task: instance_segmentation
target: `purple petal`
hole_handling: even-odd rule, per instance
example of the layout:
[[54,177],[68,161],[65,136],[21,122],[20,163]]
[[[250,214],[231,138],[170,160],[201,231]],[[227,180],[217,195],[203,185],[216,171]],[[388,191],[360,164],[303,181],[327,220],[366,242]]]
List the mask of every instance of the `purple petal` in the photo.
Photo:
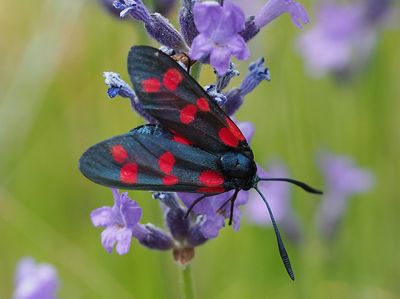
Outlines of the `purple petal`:
[[190,50],[189,55],[192,59],[197,60],[205,56],[209,55],[209,54],[213,49],[215,45],[214,44],[210,39],[210,38],[203,34],[199,34],[199,35],[195,37],[192,43],[192,46]]
[[118,230],[116,234],[116,238],[117,242],[116,251],[119,255],[127,254],[130,248],[132,236],[132,232],[130,229],[126,228],[122,228]]
[[210,63],[216,70],[219,75],[222,75],[228,70],[230,61],[231,51],[228,47],[217,47],[212,50],[210,57]]
[[94,210],[91,212],[90,217],[92,222],[95,227],[112,225],[116,223],[116,220],[115,213],[112,208],[108,207],[103,207]]
[[224,227],[224,218],[222,215],[218,214],[214,213],[216,214],[210,214],[206,216],[206,220],[205,221],[202,225],[200,229],[200,230],[205,238],[208,239],[214,238],[218,236],[219,230]]
[[300,4],[292,0],[269,0],[255,17],[255,23],[258,28],[262,28],[263,27],[284,13],[289,13],[291,17],[293,22],[297,27],[301,28],[301,21],[304,25],[309,22],[308,16],[303,6]]
[[117,233],[119,229],[117,226],[109,226],[111,227],[107,227],[101,234],[101,241],[103,246],[108,253],[111,253],[113,248],[113,247],[117,241]]
[[198,31],[210,37],[212,33],[215,29],[216,24],[218,24],[221,18],[222,12],[222,7],[217,2],[213,1],[208,1],[204,2],[196,2],[193,9],[194,19],[195,24]]
[[138,224],[142,216],[142,210],[139,205],[128,197],[127,193],[123,193],[121,196],[121,203],[120,212],[122,216],[124,223],[127,228],[131,228],[137,224]]
[[232,51],[232,55],[236,56],[239,60],[244,60],[250,57],[250,51],[246,43],[243,38],[239,35],[236,35],[236,36],[230,39],[229,42],[229,47]]
[[245,17],[243,11],[237,6],[233,4],[229,1],[224,1],[222,13],[215,21],[213,25],[212,32],[212,38],[216,44],[223,45],[230,45],[234,37],[240,37],[237,32],[241,32],[244,28],[245,21]]

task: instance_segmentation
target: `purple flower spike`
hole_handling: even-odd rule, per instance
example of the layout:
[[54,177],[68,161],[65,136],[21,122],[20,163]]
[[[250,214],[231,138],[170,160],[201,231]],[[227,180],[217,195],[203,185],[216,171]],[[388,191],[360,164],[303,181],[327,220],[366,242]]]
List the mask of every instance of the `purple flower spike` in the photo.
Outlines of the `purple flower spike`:
[[284,13],[289,13],[293,22],[298,28],[302,28],[302,24],[308,24],[309,20],[307,13],[302,5],[295,1],[291,0],[269,0],[263,7],[259,13],[255,17],[254,21],[257,28],[261,28],[263,27]]
[[59,280],[57,272],[55,268],[48,264],[38,264],[31,258],[23,258],[18,264],[15,276],[15,290],[13,295],[13,299],[55,299],[57,298],[56,294],[59,287]]
[[231,56],[236,56],[240,61],[249,58],[250,52],[243,38],[239,33],[244,29],[245,17],[243,11],[237,6],[226,0],[222,6],[213,1],[197,2],[194,6],[194,19],[197,29],[200,33],[193,41],[190,53],[191,58],[196,60],[210,56],[210,64],[215,68],[219,75],[223,75],[228,69]]
[[243,80],[241,84],[240,88],[235,88],[229,91],[227,95],[227,99],[225,105],[225,110],[228,115],[232,115],[239,109],[243,102],[246,95],[250,93],[264,80],[269,81],[271,80],[270,73],[269,69],[264,66],[264,58],[259,58],[259,59],[250,64],[248,73]]
[[119,0],[114,2],[114,6],[121,11],[120,14],[122,18],[129,14],[133,18],[143,22],[146,30],[149,35],[161,44],[178,51],[182,51],[184,52],[188,50],[188,48],[182,36],[165,17],[158,13],[150,13],[149,11],[141,0]]
[[181,31],[184,38],[186,42],[189,46],[191,46],[194,39],[199,33],[197,29],[194,21],[193,8],[195,1],[196,0],[183,0],[183,3],[179,13],[179,19]]
[[[274,214],[275,220],[288,238],[295,242],[299,242],[301,238],[301,231],[299,222],[292,208],[291,204],[290,189],[292,187],[284,182],[259,182],[259,190],[264,194],[267,199]],[[258,193],[251,192],[249,202],[246,207],[246,213],[248,221],[251,223],[262,226],[271,226],[272,224],[265,206]],[[276,162],[269,167],[267,172],[259,166],[258,168],[257,175],[262,178],[284,177],[288,177],[288,173],[286,167],[280,162]]]
[[326,153],[320,156],[319,163],[322,172],[326,182],[325,193],[316,216],[317,224],[321,234],[326,238],[333,237],[345,212],[348,200],[353,195],[369,191],[374,186],[374,176],[370,171],[363,169],[357,167],[351,158],[344,156],[337,156]]
[[119,194],[118,190],[112,189],[114,200],[114,207],[105,207],[99,208],[93,211],[90,216],[93,224],[96,228],[100,226],[105,228],[101,235],[102,244],[107,252],[111,253],[114,246],[116,243],[116,250],[118,254],[122,255],[127,253],[130,249],[131,239],[133,235],[139,239],[143,237],[146,231],[139,223],[142,215],[142,210],[137,203],[129,198],[126,192]]

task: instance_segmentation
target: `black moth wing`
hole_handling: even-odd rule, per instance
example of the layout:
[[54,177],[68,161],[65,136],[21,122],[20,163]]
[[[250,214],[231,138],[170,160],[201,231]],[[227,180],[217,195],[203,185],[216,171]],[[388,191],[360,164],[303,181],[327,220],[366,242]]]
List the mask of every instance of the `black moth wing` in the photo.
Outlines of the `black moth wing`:
[[219,155],[215,155],[196,147],[187,144],[186,140],[176,136],[158,125],[146,125],[134,129],[128,133],[110,138],[91,147],[82,155],[79,164],[81,172],[89,179],[96,183],[110,187],[128,189],[162,191],[172,191],[210,193],[214,194],[223,192],[232,188],[226,181],[218,166]]
[[136,93],[145,110],[163,126],[168,129],[179,134],[187,139],[193,144],[209,152],[220,153],[235,149],[239,151],[249,151],[250,149],[242,133],[225,112],[215,103],[211,99],[203,89],[179,64],[167,55],[157,49],[146,46],[134,46],[128,56],[128,71]]

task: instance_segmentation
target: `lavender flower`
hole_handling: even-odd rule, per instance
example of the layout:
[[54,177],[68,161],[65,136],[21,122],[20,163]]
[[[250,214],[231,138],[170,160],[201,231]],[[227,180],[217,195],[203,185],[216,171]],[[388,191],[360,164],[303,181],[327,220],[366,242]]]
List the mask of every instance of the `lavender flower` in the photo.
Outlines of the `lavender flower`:
[[183,0],[182,6],[179,13],[179,19],[181,31],[184,38],[186,42],[189,46],[191,46],[194,39],[199,33],[194,22],[193,7],[196,0]]
[[[305,62],[306,67],[311,75],[317,77],[330,73],[341,76],[350,74],[358,70],[368,59],[376,43],[377,37],[377,28],[379,22],[388,10],[390,1],[374,1],[370,0],[367,4],[363,3],[339,4],[332,2],[325,3],[318,8],[316,12],[316,22],[313,28],[303,34],[298,41],[298,49]],[[378,2],[379,12],[373,4]]]
[[263,80],[270,81],[271,79],[269,69],[264,66],[264,58],[260,58],[254,62],[249,65],[249,71],[243,80],[239,88],[235,88],[229,91],[226,96],[225,110],[228,115],[232,115],[239,109],[243,102],[245,96],[253,91]]
[[147,231],[139,224],[142,214],[142,210],[135,201],[131,200],[126,192],[121,194],[116,189],[112,189],[114,199],[114,203],[113,207],[105,207],[99,208],[93,211],[90,216],[93,224],[96,227],[102,226],[106,228],[101,235],[102,246],[105,248],[107,252],[111,253],[114,246],[116,243],[116,250],[119,255],[126,254],[129,250],[131,243],[132,235],[139,239],[143,239]]
[[357,167],[350,157],[342,156],[337,156],[325,153],[320,156],[319,161],[319,165],[325,179],[326,185],[325,189],[326,191],[316,216],[317,224],[321,234],[326,238],[331,238],[335,233],[344,214],[347,203],[351,196],[356,194],[368,192],[374,186],[374,179],[373,175],[370,171],[363,169]]
[[244,40],[238,33],[244,29],[245,16],[240,8],[229,1],[225,1],[222,7],[217,2],[209,1],[194,4],[194,21],[200,34],[195,37],[189,54],[192,59],[201,59],[209,56],[210,64],[215,68],[219,75],[223,75],[228,69],[231,56],[235,56],[241,60],[247,59],[250,54],[249,50]]
[[[283,182],[259,182],[259,188],[266,197],[274,214],[275,220],[288,238],[294,242],[298,243],[301,239],[301,230],[299,221],[293,210],[291,203],[290,189],[290,185]],[[257,193],[251,191],[249,202],[246,207],[246,213],[248,221],[251,223],[262,226],[272,226],[272,224],[264,204]],[[269,167],[267,172],[259,166],[257,170],[257,175],[262,178],[284,177],[288,177],[288,171],[282,162],[276,161]]]
[[[199,230],[202,235],[207,239],[209,239],[217,237],[220,229],[224,227],[225,223],[224,220],[230,218],[230,204],[229,199],[232,197],[234,190],[224,193],[208,197],[201,201],[193,207],[193,212],[203,216]],[[240,227],[241,212],[238,207],[247,203],[250,192],[241,190],[238,194],[234,204],[233,217],[233,227],[236,232]],[[201,194],[187,193],[179,192],[178,196],[188,208],[189,208],[196,199],[202,196]],[[238,125],[241,130],[248,141],[250,141],[255,129],[251,123],[239,123]]]
[[173,26],[167,19],[158,13],[150,13],[146,6],[143,4],[142,0],[119,0],[114,2],[114,6],[121,11],[120,15],[122,18],[129,14],[133,18],[143,22],[146,30],[149,35],[161,44],[178,51],[187,51],[188,48],[182,36]]
[[31,258],[23,258],[18,264],[15,276],[15,290],[13,295],[13,299],[53,299],[58,298],[56,294],[59,287],[59,278],[56,269],[52,266],[48,264],[38,264]]
[[254,18],[249,18],[244,29],[241,34],[246,41],[252,39],[260,30],[262,28],[281,15],[285,13],[289,13],[291,17],[292,21],[298,28],[302,28],[302,24],[307,24],[309,20],[307,13],[303,6],[297,2],[292,0],[269,0],[261,9]]

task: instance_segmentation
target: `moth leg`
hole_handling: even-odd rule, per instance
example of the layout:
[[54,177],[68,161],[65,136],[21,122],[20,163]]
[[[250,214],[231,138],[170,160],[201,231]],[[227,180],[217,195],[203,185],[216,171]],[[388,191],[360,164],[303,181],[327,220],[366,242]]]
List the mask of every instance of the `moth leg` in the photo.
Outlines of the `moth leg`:
[[210,194],[205,194],[203,195],[198,198],[191,204],[186,213],[184,217],[185,218],[187,218],[191,211],[193,210],[194,206],[204,199],[204,198],[209,197],[214,195],[215,194],[208,195]]
[[241,190],[239,189],[235,189],[235,191],[231,197],[222,204],[218,210],[218,211],[222,211],[226,205],[230,202],[231,202],[230,213],[229,221],[229,225],[233,224],[232,223],[233,217],[234,203],[237,197],[238,193]]

